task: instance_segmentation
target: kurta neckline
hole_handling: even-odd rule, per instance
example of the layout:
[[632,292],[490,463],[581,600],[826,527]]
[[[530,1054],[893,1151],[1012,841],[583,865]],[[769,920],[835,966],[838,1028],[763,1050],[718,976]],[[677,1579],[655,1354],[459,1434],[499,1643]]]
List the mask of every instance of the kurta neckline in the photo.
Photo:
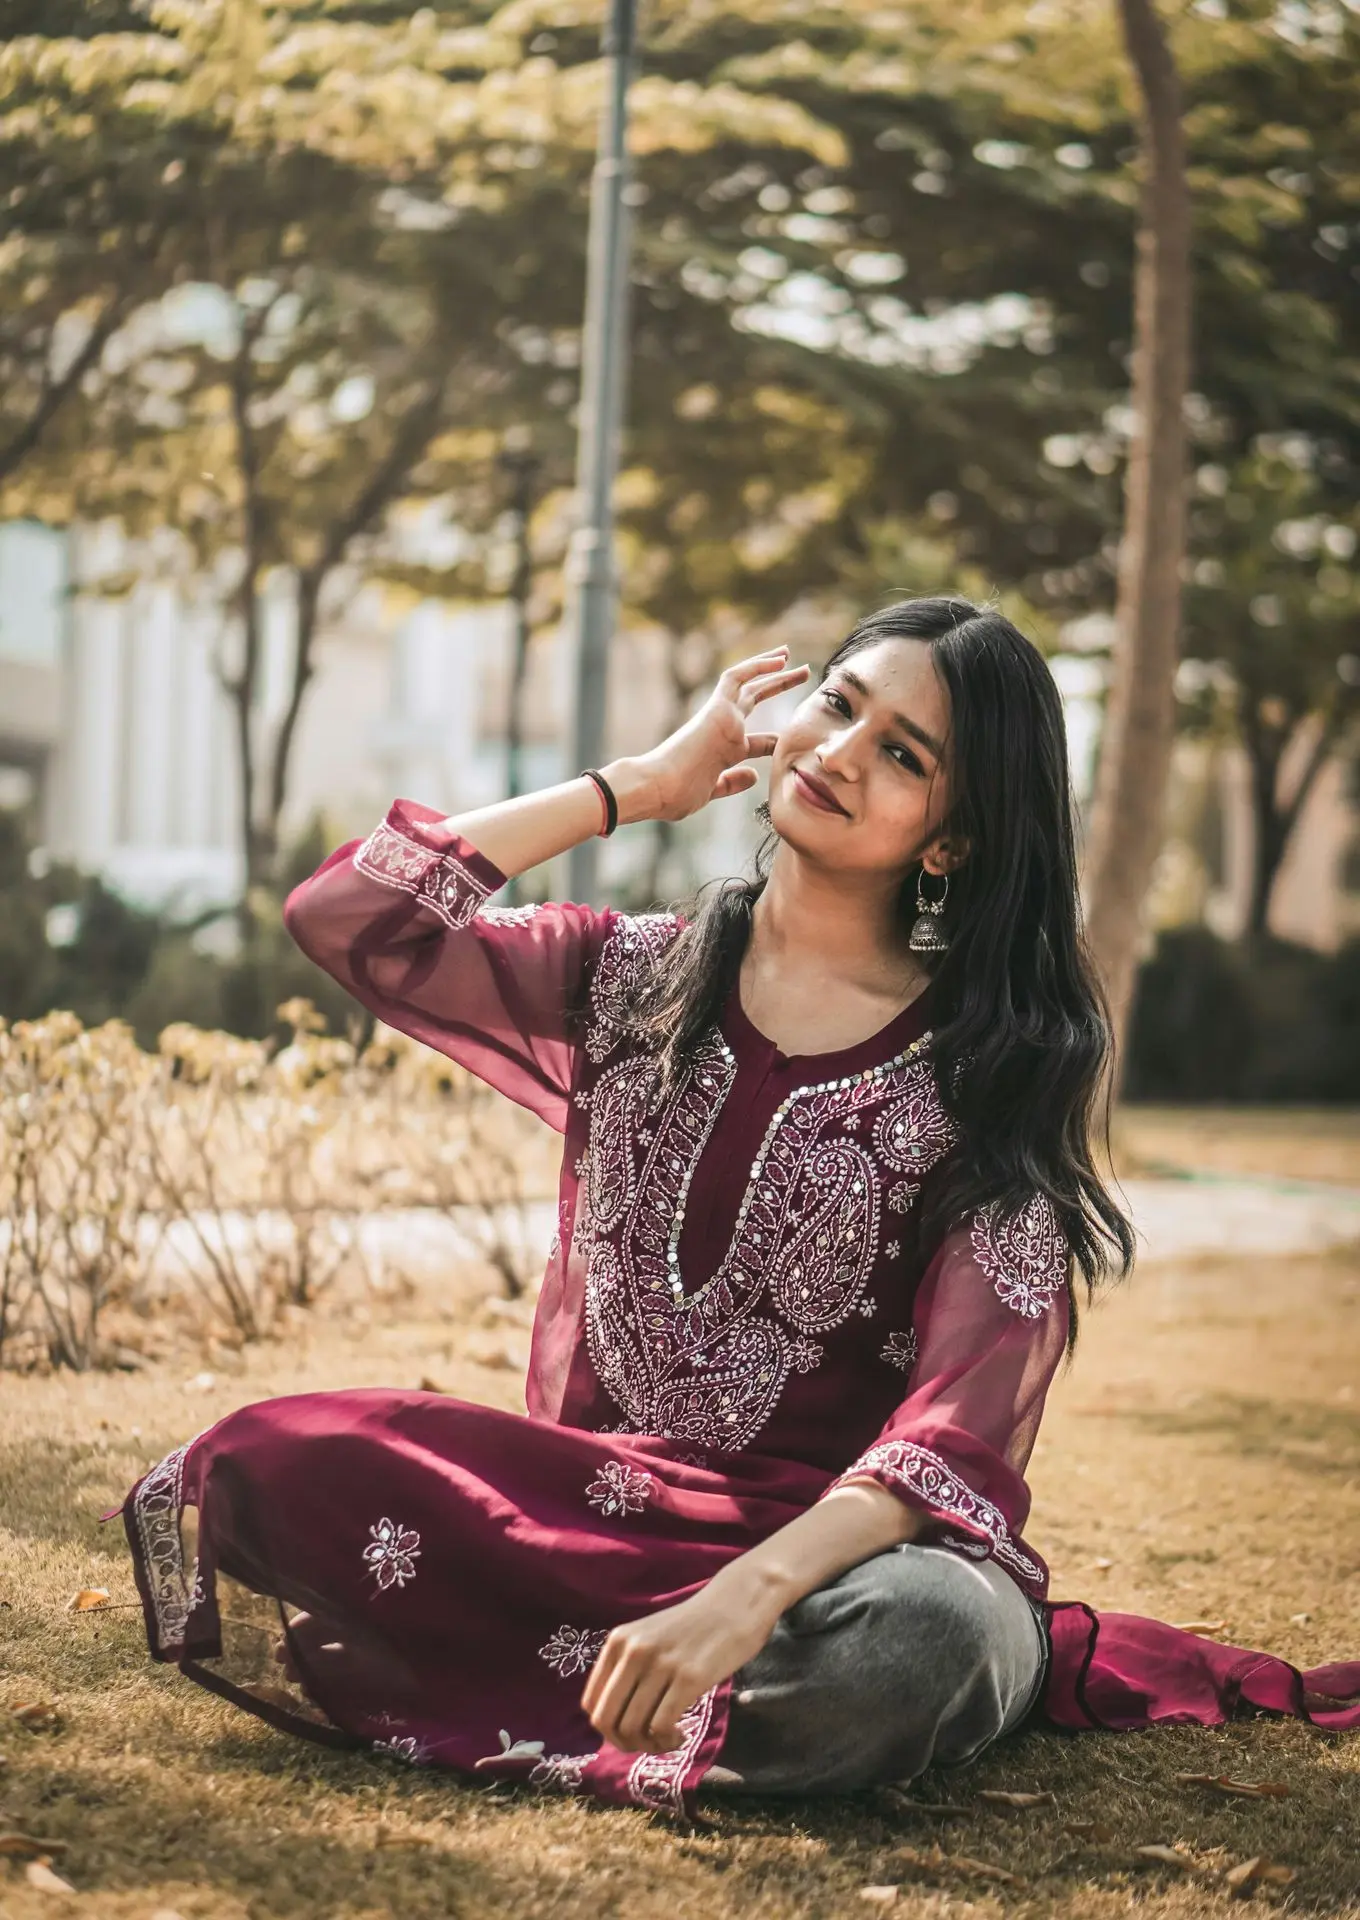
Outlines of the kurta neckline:
[[908,1005],[877,1031],[849,1047],[813,1053],[787,1054],[754,1025],[742,1006],[739,977],[730,988],[721,1023],[723,1034],[739,1063],[761,1064],[768,1069],[782,1072],[789,1069],[814,1072],[819,1079],[837,1077],[880,1064],[905,1049],[927,1031],[932,989],[930,982]]

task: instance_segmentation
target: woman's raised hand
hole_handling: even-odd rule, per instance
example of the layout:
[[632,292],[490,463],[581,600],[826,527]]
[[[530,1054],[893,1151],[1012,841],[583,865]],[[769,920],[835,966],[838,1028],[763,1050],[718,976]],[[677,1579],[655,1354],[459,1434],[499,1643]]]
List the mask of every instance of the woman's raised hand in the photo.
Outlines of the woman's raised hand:
[[649,816],[675,822],[697,812],[711,800],[735,795],[755,785],[759,774],[748,762],[772,754],[777,734],[748,730],[748,719],[759,702],[802,683],[810,673],[807,665],[789,666],[787,647],[778,647],[736,663],[724,671],[702,707],[674,733],[636,761],[653,785]]

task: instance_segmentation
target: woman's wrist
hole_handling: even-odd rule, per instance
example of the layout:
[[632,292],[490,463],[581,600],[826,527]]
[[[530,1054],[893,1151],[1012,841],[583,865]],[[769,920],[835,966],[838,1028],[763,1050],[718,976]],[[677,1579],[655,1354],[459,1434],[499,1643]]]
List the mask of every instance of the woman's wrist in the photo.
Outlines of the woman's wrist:
[[655,776],[640,758],[625,757],[609,762],[598,770],[613,790],[618,808],[618,824],[623,825],[658,818],[659,789]]

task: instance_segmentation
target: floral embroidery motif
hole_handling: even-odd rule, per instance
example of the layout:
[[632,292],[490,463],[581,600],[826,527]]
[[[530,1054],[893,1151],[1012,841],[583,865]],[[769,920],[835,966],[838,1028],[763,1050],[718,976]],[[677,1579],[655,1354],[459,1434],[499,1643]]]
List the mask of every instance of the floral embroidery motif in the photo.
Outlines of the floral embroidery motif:
[[156,1631],[157,1650],[163,1653],[184,1646],[188,1617],[205,1597],[197,1561],[186,1575],[180,1527],[184,1463],[194,1440],[172,1451],[145,1475],[133,1495],[133,1511],[143,1556]]
[[455,851],[435,852],[385,820],[370,834],[353,856],[353,866],[373,879],[404,892],[431,908],[453,932],[466,927],[479,913],[493,886],[476,876]]
[[1003,1303],[1026,1319],[1037,1319],[1046,1313],[1067,1282],[1070,1259],[1069,1248],[1051,1203],[1043,1193],[1035,1193],[1017,1213],[1001,1217],[997,1204],[981,1210],[974,1218],[970,1237],[976,1260]]
[[582,1755],[558,1754],[541,1758],[528,1774],[528,1784],[564,1792],[575,1792],[583,1790],[583,1772],[597,1755],[590,1753]]
[[907,1180],[896,1181],[890,1188],[886,1199],[890,1211],[904,1214],[908,1212],[920,1191],[920,1185]]
[[371,1539],[362,1556],[370,1571],[376,1578],[378,1591],[385,1591],[393,1585],[401,1587],[415,1576],[414,1560],[420,1556],[420,1534],[385,1517],[370,1529]]
[[906,1373],[910,1373],[918,1358],[918,1339],[914,1329],[891,1332],[879,1358]]
[[653,1491],[653,1479],[650,1473],[617,1460],[608,1460],[586,1488],[588,1503],[606,1515],[625,1515],[643,1510]]
[[539,1649],[540,1656],[564,1678],[585,1672],[592,1666],[607,1637],[607,1630],[582,1628],[564,1624],[555,1629],[547,1643]]
[[371,1743],[374,1755],[399,1761],[405,1764],[414,1766],[426,1764],[429,1758],[429,1749],[414,1736],[391,1736]]
[[507,1762],[517,1762],[529,1759],[539,1761],[543,1758],[545,1744],[543,1740],[512,1740],[507,1730],[501,1729],[499,1733],[500,1749],[498,1753],[479,1758],[474,1763],[475,1770]]
[[641,1755],[629,1770],[626,1789],[628,1798],[636,1804],[677,1814],[683,1812],[683,1790],[686,1778],[708,1732],[718,1688],[713,1688],[678,1718],[681,1743],[673,1752]]
[[821,1497],[854,1476],[879,1474],[924,1506],[976,1530],[989,1544],[992,1555],[1024,1581],[1043,1590],[1043,1570],[1014,1543],[1002,1511],[956,1476],[938,1454],[904,1439],[876,1443],[826,1489]]
[[825,1351],[822,1345],[809,1339],[803,1335],[798,1335],[789,1344],[789,1363],[800,1374],[810,1372],[819,1364]]

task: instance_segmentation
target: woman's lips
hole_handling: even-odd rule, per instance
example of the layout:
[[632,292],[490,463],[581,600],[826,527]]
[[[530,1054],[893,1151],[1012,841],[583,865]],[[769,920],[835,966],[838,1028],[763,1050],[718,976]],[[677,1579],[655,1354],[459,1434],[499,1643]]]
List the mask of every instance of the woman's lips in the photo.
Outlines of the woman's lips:
[[832,799],[800,770],[793,768],[796,790],[801,798],[822,811],[846,817],[847,811]]

